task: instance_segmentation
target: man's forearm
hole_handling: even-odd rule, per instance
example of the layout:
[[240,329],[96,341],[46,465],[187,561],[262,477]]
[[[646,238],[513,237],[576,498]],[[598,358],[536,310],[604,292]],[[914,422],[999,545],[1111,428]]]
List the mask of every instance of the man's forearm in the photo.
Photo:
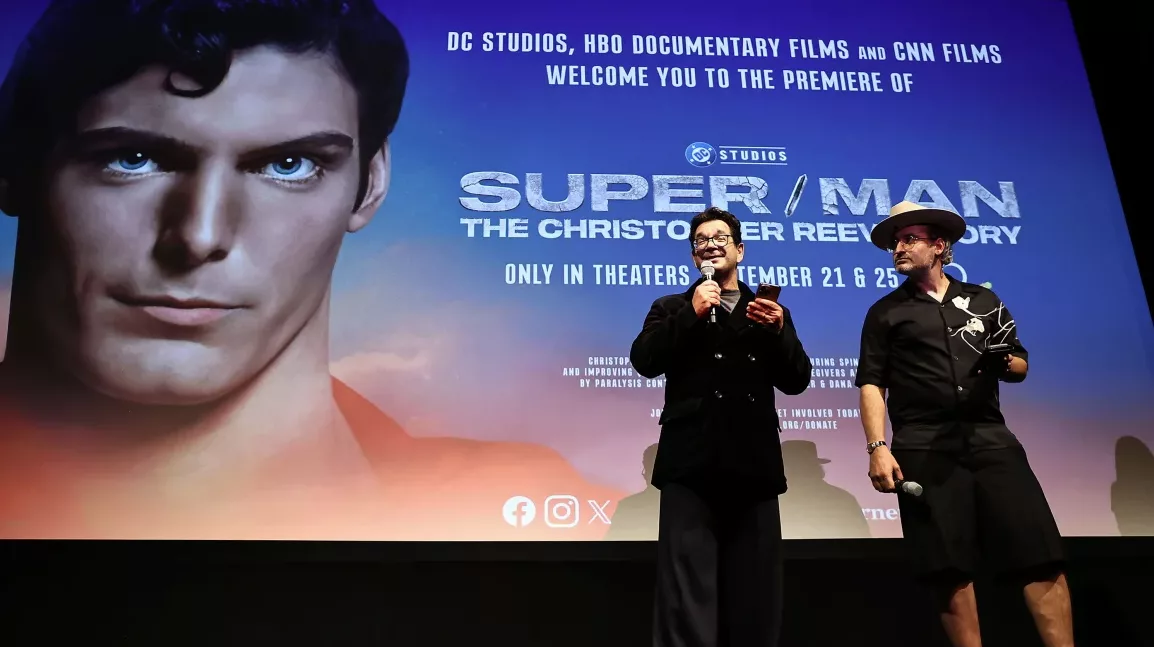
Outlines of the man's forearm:
[[862,423],[866,438],[866,442],[870,443],[885,440],[885,407],[884,390],[879,387],[867,384],[862,386],[860,390],[860,406]]

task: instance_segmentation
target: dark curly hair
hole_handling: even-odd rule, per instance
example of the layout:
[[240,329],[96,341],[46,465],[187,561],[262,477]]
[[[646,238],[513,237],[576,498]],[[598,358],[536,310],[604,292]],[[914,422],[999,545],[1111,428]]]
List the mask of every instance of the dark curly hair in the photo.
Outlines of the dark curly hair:
[[712,206],[697,215],[690,221],[690,243],[696,233],[698,228],[703,224],[713,221],[720,221],[724,222],[728,225],[735,245],[742,243],[741,232],[741,226],[740,222],[734,214],[719,208]]
[[[398,119],[409,73],[409,59],[404,41],[395,26],[379,11],[373,0],[54,0],[26,38],[0,90],[0,179],[8,188],[8,210],[18,216],[40,190],[47,156],[59,140],[74,132],[76,116],[82,105],[98,93],[130,79],[147,66],[162,65],[169,69],[164,90],[180,96],[197,97],[211,93],[227,77],[235,52],[267,44],[295,54],[314,50],[331,53],[358,94],[361,179],[356,202],[361,202],[367,189],[367,166],[391,134]],[[177,74],[194,82],[187,88],[173,82]]]

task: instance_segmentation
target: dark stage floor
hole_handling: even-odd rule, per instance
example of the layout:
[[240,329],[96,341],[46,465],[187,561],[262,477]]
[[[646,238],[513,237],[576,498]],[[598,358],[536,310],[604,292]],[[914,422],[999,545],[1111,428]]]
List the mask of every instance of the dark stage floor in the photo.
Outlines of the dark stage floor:
[[[168,542],[32,543],[2,543],[3,598],[0,602],[0,644],[233,645],[360,645],[423,646],[479,644],[544,647],[639,647],[649,645],[649,615],[653,577],[653,544],[456,544],[452,545]],[[784,646],[929,647],[945,643],[923,592],[910,581],[892,540],[788,542]],[[1079,644],[1124,647],[1154,644],[1149,628],[1154,540],[1113,538],[1068,540],[1072,561],[1070,572]],[[1040,644],[1018,593],[979,581],[986,646],[1028,647]]]

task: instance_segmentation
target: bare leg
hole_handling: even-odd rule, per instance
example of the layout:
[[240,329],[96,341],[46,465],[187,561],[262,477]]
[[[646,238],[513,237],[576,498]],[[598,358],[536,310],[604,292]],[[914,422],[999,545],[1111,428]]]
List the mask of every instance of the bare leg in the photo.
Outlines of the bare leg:
[[962,585],[941,589],[939,595],[940,617],[945,631],[953,647],[981,647],[980,628],[973,582]]
[[1065,574],[1059,574],[1046,580],[1031,582],[1024,587],[1025,599],[1045,647],[1074,647],[1072,620],[1071,600]]

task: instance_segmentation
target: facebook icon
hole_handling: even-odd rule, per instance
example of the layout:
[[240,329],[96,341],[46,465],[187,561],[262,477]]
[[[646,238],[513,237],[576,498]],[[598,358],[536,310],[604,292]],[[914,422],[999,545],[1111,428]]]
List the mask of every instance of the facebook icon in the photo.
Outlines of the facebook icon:
[[522,527],[528,525],[534,520],[536,513],[536,507],[532,500],[523,496],[515,496],[508,499],[503,506],[503,516],[506,522],[515,527]]

